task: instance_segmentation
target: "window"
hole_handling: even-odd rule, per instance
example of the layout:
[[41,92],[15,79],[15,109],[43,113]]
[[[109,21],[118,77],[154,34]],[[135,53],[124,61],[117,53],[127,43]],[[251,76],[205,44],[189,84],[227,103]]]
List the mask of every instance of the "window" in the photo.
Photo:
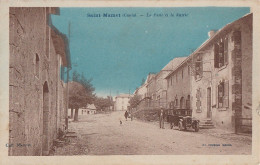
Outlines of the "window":
[[226,39],[221,39],[219,43],[214,44],[214,64],[215,68],[221,68],[223,66],[228,64],[228,38],[224,38]]
[[184,107],[184,97],[181,97],[180,102],[180,109],[183,109]]
[[197,88],[196,99],[196,110],[197,112],[201,112],[201,92],[200,87],[198,90]]
[[183,78],[183,69],[182,71],[182,80]]
[[201,78],[202,77],[203,69],[203,64],[201,55],[198,55],[195,63],[195,70],[196,74],[195,75],[195,79]]
[[224,108],[228,107],[228,85],[229,87],[228,81],[224,82],[223,80],[222,82],[220,82],[217,88],[217,96],[218,94],[217,98],[218,104],[217,103],[218,107],[219,108]]
[[160,95],[158,95],[157,98],[157,100],[160,100]]
[[161,105],[160,102],[160,96],[161,95],[157,96],[158,104]]
[[188,65],[188,75],[190,75],[190,67]]
[[176,82],[178,82],[178,72],[176,72]]
[[189,109],[190,109],[190,95],[188,95],[186,102],[186,108]]
[[171,101],[169,105],[169,108],[172,109],[174,108],[174,101]]
[[178,98],[175,98],[175,107],[178,107]]
[[171,87],[172,85],[172,81],[173,77],[171,75]]
[[39,72],[40,68],[39,63],[40,63],[38,54],[36,54],[35,61],[35,71],[36,77],[40,78],[39,77]]

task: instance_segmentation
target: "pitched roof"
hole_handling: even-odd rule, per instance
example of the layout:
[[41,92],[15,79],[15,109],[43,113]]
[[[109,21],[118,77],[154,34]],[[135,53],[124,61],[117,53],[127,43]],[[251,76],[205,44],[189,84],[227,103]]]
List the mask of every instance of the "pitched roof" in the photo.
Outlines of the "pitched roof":
[[170,74],[171,76],[173,72],[175,72],[176,69],[180,67],[186,62],[193,57],[200,53],[201,50],[205,48],[210,44],[216,40],[217,38],[218,40],[219,35],[221,35],[227,33],[229,29],[233,27],[236,23],[241,22],[247,19],[252,19],[253,14],[252,13],[248,13],[250,14],[247,14],[237,20],[230,23],[221,28],[222,29],[217,30],[213,36],[209,38],[205,41],[191,54],[182,62],[171,72],[165,77],[166,79],[169,78]]
[[187,57],[177,57],[175,58],[168,63],[162,70],[162,71],[165,70],[174,70],[178,65],[184,61]]
[[86,109],[95,110],[96,110],[96,108],[94,104],[88,104],[86,108]]
[[244,23],[241,21],[247,20],[251,20],[249,19],[253,20],[252,19],[253,14],[252,13],[248,13],[250,14],[247,14],[237,20],[234,21],[226,25],[217,31],[216,31],[214,35],[208,39],[197,48],[189,57],[190,58],[195,55],[199,53],[200,51],[201,50],[206,47],[213,42],[218,39],[219,35],[221,35],[227,33],[229,29],[230,29],[237,23]]

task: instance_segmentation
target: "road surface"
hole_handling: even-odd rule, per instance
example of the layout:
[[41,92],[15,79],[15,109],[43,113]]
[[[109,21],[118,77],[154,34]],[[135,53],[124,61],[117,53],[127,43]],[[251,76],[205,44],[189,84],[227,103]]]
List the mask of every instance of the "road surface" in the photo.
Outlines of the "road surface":
[[[195,132],[191,129],[187,131],[178,131],[178,128],[170,129],[168,124],[165,125],[165,129],[159,129],[158,123],[154,122],[146,122],[137,120],[129,121],[131,120],[125,121],[124,116],[124,111],[114,112],[105,114],[85,115],[81,115],[78,122],[70,122],[69,129],[76,132],[78,136],[77,138],[72,138],[70,143],[61,147],[55,149],[54,155],[185,155],[189,154],[196,155],[202,155],[243,154],[251,154],[251,137],[225,133],[217,131],[217,129],[206,130],[206,129]],[[120,119],[124,123],[120,124]]]

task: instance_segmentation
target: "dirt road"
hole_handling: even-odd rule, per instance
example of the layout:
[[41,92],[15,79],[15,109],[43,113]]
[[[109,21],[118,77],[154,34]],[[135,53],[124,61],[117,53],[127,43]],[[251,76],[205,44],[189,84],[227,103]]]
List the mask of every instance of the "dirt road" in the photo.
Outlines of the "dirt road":
[[[62,147],[56,149],[54,155],[134,155],[168,155],[172,154],[177,155],[185,155],[190,154],[197,155],[204,154],[208,155],[231,154],[251,154],[251,137],[241,136],[241,135],[217,133],[213,130],[201,130],[198,132],[193,132],[193,130],[185,131],[178,131],[176,127],[175,129],[170,129],[168,124],[164,125],[166,129],[159,129],[157,122],[146,122],[134,120],[132,121],[125,121],[123,116],[124,112],[115,112],[107,114],[100,114],[79,116],[79,122],[71,122],[69,126],[71,131],[75,131],[79,136],[75,139],[71,140],[71,143]],[[120,126],[120,118],[123,122]]]

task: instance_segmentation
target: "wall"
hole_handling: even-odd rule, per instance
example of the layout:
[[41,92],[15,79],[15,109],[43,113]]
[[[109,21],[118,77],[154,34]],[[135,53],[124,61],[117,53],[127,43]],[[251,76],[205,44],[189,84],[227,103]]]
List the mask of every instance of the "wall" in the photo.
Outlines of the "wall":
[[130,97],[122,97],[118,96],[116,97],[115,106],[115,110],[121,110],[126,111],[128,106],[129,106],[129,103]]
[[252,59],[253,53],[253,45],[252,43],[253,39],[252,32],[253,34],[252,23],[252,17],[244,21],[242,24],[242,35],[241,33],[242,39],[241,41],[242,45],[242,92],[242,117],[248,118],[252,118],[252,63],[253,57]]
[[[9,82],[10,97],[9,104],[9,126],[9,143],[15,146],[9,148],[9,155],[37,155],[48,154],[48,151],[43,152],[43,146],[46,145],[49,151],[53,141],[56,137],[58,129],[62,123],[57,120],[61,118],[65,110],[61,102],[63,99],[63,87],[57,88],[58,84],[59,60],[54,49],[50,35],[50,29],[46,24],[48,17],[48,13],[52,12],[50,8],[10,8],[10,51]],[[43,87],[46,83],[48,87],[48,93],[49,99],[46,105],[49,109],[49,113],[46,113],[48,120],[47,125],[43,123]],[[27,147],[17,147],[17,143],[23,144]],[[47,144],[43,143],[45,137],[47,140]],[[37,57],[40,61],[36,62]],[[44,136],[44,131],[46,132],[46,136]],[[60,111],[57,110],[59,106]]]
[[156,97],[156,80],[154,76],[153,78],[150,78],[152,79],[148,82],[147,89],[147,93],[148,97],[152,97],[150,98],[155,99]]
[[161,106],[166,107],[167,103],[166,105],[167,89],[167,80],[164,78],[172,71],[168,70],[162,70],[156,75],[155,80],[156,78],[156,99],[158,103],[158,106]]
[[[170,103],[175,101],[175,100],[177,96],[178,101],[178,105],[180,105],[180,101],[181,97],[184,97],[184,102],[186,106],[186,100],[190,94],[190,71],[188,68],[188,67],[187,63],[185,63],[174,71],[175,72],[172,72],[170,76],[167,77],[167,107],[170,108]],[[176,81],[176,76],[178,76],[177,79]],[[182,71],[183,73],[183,78],[182,75]],[[185,105],[185,109],[186,107]]]
[[[191,82],[191,90],[192,100],[193,116],[201,120],[208,118],[211,118],[216,127],[228,130],[234,132],[235,130],[235,116],[247,117],[252,118],[252,111],[250,107],[252,99],[252,27],[252,21],[250,24],[250,17],[247,17],[233,23],[232,27],[228,28],[224,31],[221,32],[218,36],[214,38],[209,45],[205,46],[201,52],[203,64],[203,77],[196,80],[192,75]],[[214,63],[214,44],[227,36],[228,42],[228,62],[223,66],[219,68],[215,68]],[[225,107],[218,107],[218,103],[217,94],[218,86],[220,82],[224,82],[228,84],[228,94],[227,103]],[[209,98],[207,98],[207,89],[211,87],[211,111],[210,116],[208,116],[207,109],[207,102]],[[239,46],[235,46],[236,39],[234,31],[241,31],[241,53],[239,53]],[[200,108],[197,108],[196,102],[197,96],[197,90],[200,90],[200,94],[199,96],[201,103]],[[242,115],[238,114],[242,112]]]
[[140,95],[142,99],[146,97],[147,93],[147,84],[146,83],[144,84],[140,87],[138,89],[136,93],[138,95]]

